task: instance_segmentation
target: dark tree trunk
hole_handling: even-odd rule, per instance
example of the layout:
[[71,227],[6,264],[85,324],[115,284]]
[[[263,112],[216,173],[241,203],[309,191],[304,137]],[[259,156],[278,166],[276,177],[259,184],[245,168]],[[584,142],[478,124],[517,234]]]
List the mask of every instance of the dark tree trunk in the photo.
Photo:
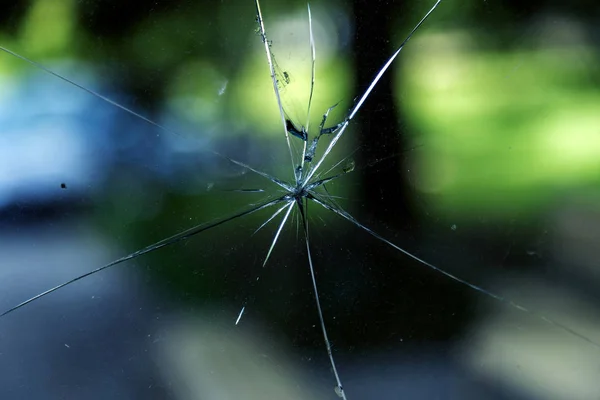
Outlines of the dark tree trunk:
[[[356,117],[360,149],[359,166],[372,165],[362,172],[363,188],[362,198],[371,217],[384,221],[391,227],[401,228],[410,226],[413,219],[408,182],[402,171],[403,154],[407,151],[407,144],[399,124],[400,118],[393,94],[393,76],[394,64],[382,78]],[[366,90],[374,77],[399,44],[390,42],[391,25],[399,11],[398,3],[384,0],[354,0],[354,10],[356,30],[354,48],[357,89],[356,93],[360,95]]]
[[[464,289],[434,274],[428,269],[380,243],[365,241],[362,248],[369,246],[369,283],[363,288],[375,306],[355,312],[362,313],[369,328],[368,336],[363,336],[360,341],[380,344],[390,341],[389,332],[396,332],[401,337],[408,337],[416,341],[425,339],[446,340],[454,336],[464,322],[465,314],[457,310],[464,310]],[[403,167],[405,154],[410,150],[394,94],[394,71],[402,58],[402,53],[383,77],[357,116],[356,129],[360,147],[360,166],[370,165],[361,172],[362,197],[367,215],[360,216],[365,223],[411,251],[415,251],[414,242],[408,239],[416,234],[415,215],[412,200],[412,191]],[[354,8],[356,29],[354,48],[357,77],[357,92],[360,96],[366,90],[376,74],[404,39],[400,33],[394,41],[390,40],[391,32],[397,30],[393,23],[398,23],[397,17],[405,11],[402,1],[370,0],[354,0]],[[399,24],[407,35],[410,29],[411,21]],[[431,309],[447,311],[436,315],[430,314]]]

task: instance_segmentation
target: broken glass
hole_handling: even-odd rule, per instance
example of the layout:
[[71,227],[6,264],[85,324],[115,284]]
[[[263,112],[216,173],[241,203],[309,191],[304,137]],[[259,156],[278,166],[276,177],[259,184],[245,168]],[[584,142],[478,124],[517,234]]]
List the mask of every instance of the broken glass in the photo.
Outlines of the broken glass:
[[[359,80],[355,93],[347,89],[351,73],[348,26],[335,26],[347,11],[343,5],[279,6],[245,4],[234,12],[225,5],[213,10],[217,23],[186,24],[185,14],[204,15],[209,7],[154,5],[121,15],[129,30],[102,32],[102,18],[115,17],[99,1],[58,7],[41,0],[27,10],[14,10],[15,26],[25,26],[20,33],[7,33],[3,56],[3,110],[4,176],[3,305],[0,330],[7,373],[4,398],[118,397],[197,398],[373,398],[374,394],[434,397],[428,375],[444,394],[454,381],[464,385],[450,396],[501,396],[501,392],[551,398],[529,381],[552,382],[550,377],[531,373],[538,365],[519,353],[519,341],[545,339],[572,357],[588,353],[592,364],[598,336],[590,293],[567,285],[550,292],[560,258],[549,243],[573,231],[548,228],[560,224],[518,215],[539,204],[532,198],[503,208],[462,176],[476,180],[486,170],[482,159],[477,171],[465,170],[439,147],[445,136],[440,126],[456,125],[472,136],[453,146],[464,152],[484,143],[475,133],[487,128],[459,108],[467,101],[451,87],[465,78],[461,55],[479,72],[473,27],[442,29],[465,12],[445,3],[414,6],[396,34],[406,36],[431,6],[431,18],[405,48],[401,37],[380,60],[360,52],[353,57],[373,62],[368,81]],[[374,99],[380,85],[393,74],[406,74],[398,93],[383,102]],[[506,79],[537,63],[504,55]],[[369,126],[389,110],[402,117],[403,128]],[[50,13],[72,23],[46,32],[40,16]],[[412,185],[411,205],[399,194],[400,174]],[[62,366],[55,379],[43,380],[44,362]],[[493,350],[508,337],[518,343],[499,351],[511,354],[507,360]],[[526,363],[525,384],[509,371]],[[593,394],[595,379],[587,379],[578,390]],[[585,72],[587,49],[574,49]],[[426,94],[448,95],[442,108]],[[534,57],[553,59],[542,44]],[[89,37],[75,34],[78,24],[86,25]],[[445,61],[443,68],[433,69],[437,61],[429,52]],[[485,106],[492,107],[500,95],[497,91]],[[573,206],[575,214],[593,207]],[[354,13],[378,12],[369,6]],[[523,143],[506,146],[524,151]],[[567,225],[578,217],[566,215]],[[449,107],[463,119],[445,111]]]

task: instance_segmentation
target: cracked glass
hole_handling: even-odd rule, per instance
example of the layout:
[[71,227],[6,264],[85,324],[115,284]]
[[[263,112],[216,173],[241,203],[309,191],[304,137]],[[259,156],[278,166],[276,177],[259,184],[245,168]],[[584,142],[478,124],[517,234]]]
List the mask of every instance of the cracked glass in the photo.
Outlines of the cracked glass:
[[0,33],[0,358],[2,399],[38,398],[250,399],[419,398],[561,399],[590,398],[600,390],[596,379],[600,344],[597,286],[598,156],[597,34],[592,25],[598,10],[540,2],[537,7],[491,2],[274,2],[144,2],[35,0],[2,6]]

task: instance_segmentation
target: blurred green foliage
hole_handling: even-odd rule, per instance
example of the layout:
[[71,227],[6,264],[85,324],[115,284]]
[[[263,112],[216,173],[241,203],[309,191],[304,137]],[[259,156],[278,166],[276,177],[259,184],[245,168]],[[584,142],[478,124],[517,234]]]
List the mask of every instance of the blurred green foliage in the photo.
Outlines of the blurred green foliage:
[[517,211],[540,212],[573,195],[597,193],[600,179],[600,94],[597,89],[597,54],[589,47],[582,44],[551,46],[500,52],[473,48],[473,38],[469,32],[445,32],[417,38],[414,49],[404,61],[402,85],[403,101],[407,117],[414,129],[420,133],[414,140],[423,145],[422,158],[415,160],[419,190],[437,195],[440,209],[460,210],[475,217],[480,212],[502,215]]
[[[600,141],[598,137],[600,98],[596,89],[598,56],[589,45],[574,43],[555,47],[543,45],[499,51],[478,49],[476,31],[434,27],[419,34],[407,48],[397,64],[397,92],[401,102],[402,118],[408,121],[415,145],[422,146],[412,157],[415,189],[436,195],[440,213],[447,208],[469,212],[474,208],[493,213],[545,207],[560,199],[562,188],[594,188],[599,180],[596,170],[600,167]],[[133,24],[119,28],[124,34],[116,36],[98,36],[88,29],[86,17],[93,18],[99,3],[51,0],[35,0],[30,3],[12,35],[0,34],[3,44],[41,62],[54,58],[82,58],[103,76],[103,68],[119,68],[136,77],[134,91],[151,91],[159,103],[166,102],[171,111],[201,126],[215,125],[224,120],[231,122],[222,135],[237,135],[249,131],[256,137],[280,137],[280,123],[260,39],[255,33],[254,10],[252,1],[213,5],[200,2],[183,2],[163,10],[148,7]],[[327,46],[323,49],[317,41],[317,81],[311,124],[319,123],[321,110],[351,96],[352,69],[337,47]],[[274,42],[280,62],[292,68],[299,82],[286,89],[302,108],[307,103],[310,71],[307,43],[284,45]],[[264,3],[268,31],[275,32],[307,25],[304,1],[291,4]],[[477,13],[473,3],[469,6],[443,5],[438,11],[446,21],[461,21]],[[4,55],[0,66],[6,73],[26,73],[21,62]],[[346,107],[338,107],[335,118],[340,119]],[[288,58],[303,53],[303,58]],[[341,5],[330,5],[330,11]]]

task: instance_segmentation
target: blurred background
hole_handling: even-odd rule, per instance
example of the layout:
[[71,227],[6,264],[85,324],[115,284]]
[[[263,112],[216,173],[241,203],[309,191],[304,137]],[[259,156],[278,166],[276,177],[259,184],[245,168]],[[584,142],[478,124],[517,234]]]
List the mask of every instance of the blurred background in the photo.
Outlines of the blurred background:
[[[326,187],[338,205],[392,242],[443,269],[535,311],[527,314],[436,273],[335,215],[309,203],[311,249],[326,323],[346,395],[351,399],[596,399],[600,390],[600,268],[600,90],[600,6],[590,2],[444,1],[408,44],[362,108],[326,162],[323,171],[353,170]],[[221,153],[288,182],[294,179],[252,0],[222,2],[82,0],[27,0],[0,3],[0,45],[116,102],[173,131],[165,131],[4,51],[0,54],[0,313],[40,292],[195,225],[231,215],[281,193],[278,186],[214,154]],[[271,207],[77,282],[0,319],[0,399],[336,399],[335,386],[319,324],[299,216],[293,212],[266,267],[263,262],[283,214],[255,232],[277,209]],[[260,6],[279,72],[284,110],[297,126],[317,126],[327,108],[334,106],[327,125],[339,124],[391,54],[434,2],[416,1],[311,1],[316,55],[315,89],[309,117],[311,63],[306,2],[264,0]],[[542,315],[588,337],[596,346],[543,321]]]

